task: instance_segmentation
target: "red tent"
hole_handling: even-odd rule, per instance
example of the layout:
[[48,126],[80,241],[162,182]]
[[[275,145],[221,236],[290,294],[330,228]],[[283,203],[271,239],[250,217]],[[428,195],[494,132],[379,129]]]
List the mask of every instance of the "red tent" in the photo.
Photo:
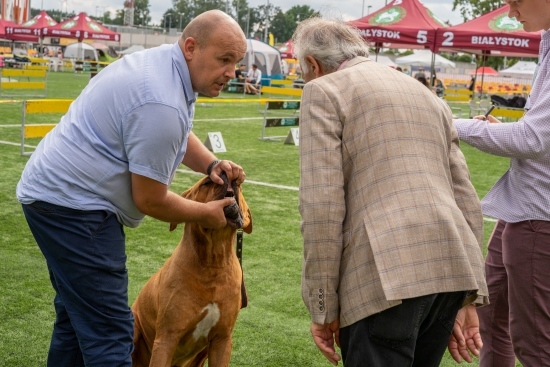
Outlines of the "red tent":
[[54,19],[49,16],[46,12],[42,10],[38,15],[24,23],[13,27],[9,29],[8,38],[13,39],[13,36],[25,35],[26,36],[33,36],[34,38],[42,36],[42,28],[50,26],[54,26],[58,23]]
[[43,28],[43,35],[47,36],[73,38],[77,38],[80,43],[84,39],[89,39],[109,41],[120,41],[120,34],[109,29],[103,26],[92,19],[85,13],[82,12],[81,13],[54,26],[48,26]]
[[485,67],[479,67],[478,69],[471,71],[470,70],[470,75],[480,74],[497,76],[499,75],[498,72],[491,67],[483,66]]
[[278,49],[281,55],[281,58],[285,59],[286,58],[295,58],[294,53],[294,46],[291,40],[289,40],[286,42],[280,47]]
[[12,29],[19,26],[13,22],[6,20],[0,20],[0,39],[7,39],[15,41],[19,41],[38,42],[38,37],[31,35],[16,35],[12,34]]
[[433,49],[436,35],[436,29],[446,27],[446,25],[418,0],[394,0],[387,5],[374,13],[348,23],[360,29],[364,37],[378,47],[399,48],[426,48]]
[[513,18],[508,18],[509,5],[505,5],[500,8],[467,22],[445,29],[438,29],[437,34],[435,47],[437,51],[463,52],[499,56],[515,56],[522,57],[529,56],[534,57],[538,56],[538,51],[541,38],[541,33],[524,32],[522,24]]

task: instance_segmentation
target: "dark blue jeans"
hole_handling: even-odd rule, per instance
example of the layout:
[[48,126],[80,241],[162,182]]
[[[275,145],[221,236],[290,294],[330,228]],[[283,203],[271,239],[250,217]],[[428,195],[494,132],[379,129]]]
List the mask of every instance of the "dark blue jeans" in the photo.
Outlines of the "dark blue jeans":
[[406,367],[410,366],[427,367],[439,367],[443,355],[447,347],[457,313],[465,296],[465,292],[454,292],[429,295],[405,300],[399,305],[370,316],[340,330],[340,341],[344,367]]
[[51,282],[56,294],[54,301],[56,315],[48,357],[48,367],[73,367],[77,366],[98,367],[130,367],[133,348],[133,315],[128,304],[128,276],[126,267],[125,238],[122,226],[117,220],[115,214],[105,211],[80,211],[62,207],[43,202],[36,202],[29,205],[23,205],[23,211],[32,233],[46,260]]

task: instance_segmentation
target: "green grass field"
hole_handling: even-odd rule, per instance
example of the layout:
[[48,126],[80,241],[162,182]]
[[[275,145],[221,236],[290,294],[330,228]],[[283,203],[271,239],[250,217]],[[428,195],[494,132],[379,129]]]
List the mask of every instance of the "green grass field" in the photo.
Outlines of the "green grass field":
[[[258,103],[244,104],[197,104],[194,126],[194,133],[204,142],[208,132],[221,132],[228,152],[217,154],[220,158],[233,160],[244,167],[247,177],[243,190],[253,216],[254,232],[244,237],[243,265],[250,306],[241,310],[235,330],[231,366],[293,366],[326,366],[330,365],[315,347],[309,333],[309,317],[300,295],[300,287],[302,254],[298,207],[299,162],[298,147],[277,142],[260,141],[262,117]],[[0,99],[0,153],[2,157],[2,172],[0,176],[0,288],[0,365],[17,367],[44,366],[54,317],[53,306],[53,294],[44,260],[30,233],[15,195],[15,185],[28,158],[19,155],[21,103],[3,103]],[[182,234],[182,225],[174,232],[168,232],[168,224],[147,217],[138,229],[126,229],[128,262],[130,281],[129,296],[132,303],[145,282],[164,262],[176,246]],[[481,198],[508,167],[508,160],[488,155],[462,144],[471,172],[472,180]],[[87,76],[68,73],[50,73],[48,77],[48,98],[75,98],[88,81]],[[192,185],[200,176],[190,173],[183,166],[172,184],[173,191],[180,192]],[[29,122],[57,122],[58,116],[33,116]],[[270,130],[270,135],[285,135],[289,129],[284,127]],[[441,366],[457,366],[449,356],[445,355]],[[495,223],[486,220],[485,242]],[[222,98],[238,98],[243,96],[224,94]],[[38,140],[29,140],[27,144],[36,144]]]

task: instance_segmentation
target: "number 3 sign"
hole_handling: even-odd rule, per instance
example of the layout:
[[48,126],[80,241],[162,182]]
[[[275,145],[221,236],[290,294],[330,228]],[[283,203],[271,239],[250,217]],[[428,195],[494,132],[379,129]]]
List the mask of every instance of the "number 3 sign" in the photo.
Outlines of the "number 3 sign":
[[204,144],[209,150],[215,153],[220,152],[226,152],[226,148],[223,140],[221,132],[209,132],[206,140]]

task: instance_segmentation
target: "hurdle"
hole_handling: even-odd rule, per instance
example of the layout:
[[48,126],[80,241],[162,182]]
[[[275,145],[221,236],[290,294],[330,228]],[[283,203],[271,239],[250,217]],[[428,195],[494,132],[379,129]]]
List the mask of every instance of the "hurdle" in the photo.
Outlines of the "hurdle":
[[[4,68],[0,70],[0,96],[7,96],[11,97],[18,96],[45,97],[47,90],[47,70],[17,69],[8,69]],[[28,90],[36,91],[29,94],[25,93]],[[38,90],[43,92],[40,94],[36,94]],[[6,93],[5,90],[13,91]]]
[[505,121],[505,122],[512,121],[516,121],[522,118],[524,114],[525,110],[522,108],[513,108],[500,106],[496,106],[494,110],[490,114]]
[[33,151],[25,151],[25,139],[36,138],[42,138],[57,125],[57,123],[53,124],[52,123],[40,124],[27,124],[27,115],[32,114],[41,114],[64,113],[68,111],[70,104],[74,101],[71,99],[44,99],[40,100],[23,100],[22,105],[21,140],[20,152],[21,150],[21,156],[30,156]]

